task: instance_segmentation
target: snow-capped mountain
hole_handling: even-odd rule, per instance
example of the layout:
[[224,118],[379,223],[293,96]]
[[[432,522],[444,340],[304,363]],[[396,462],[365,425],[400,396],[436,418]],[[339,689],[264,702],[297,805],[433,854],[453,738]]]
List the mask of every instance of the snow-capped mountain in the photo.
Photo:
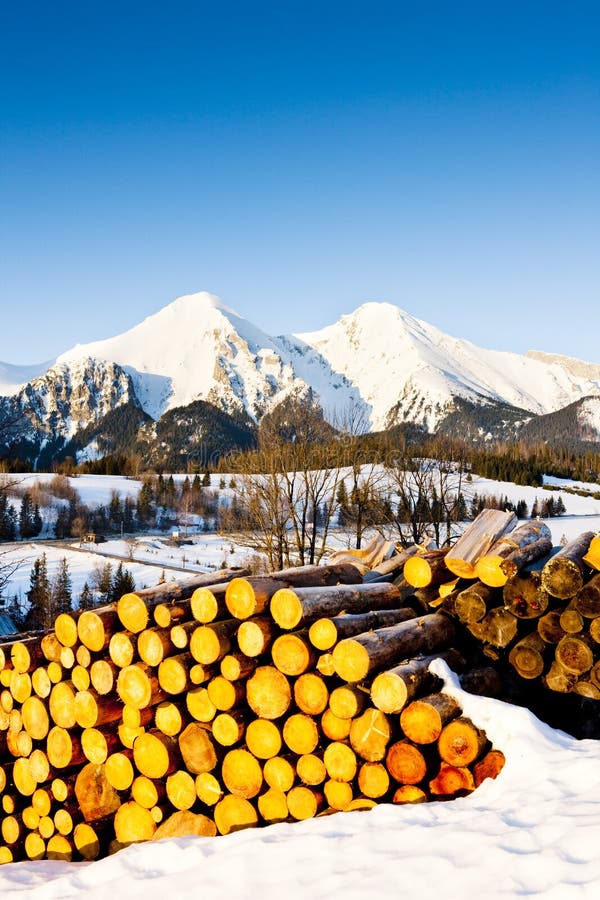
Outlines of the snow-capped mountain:
[[131,377],[137,397],[145,411],[156,420],[169,409],[187,405],[197,399],[205,400],[228,411],[244,411],[257,420],[274,400],[306,387],[296,376],[290,361],[274,340],[224,304],[214,295],[204,292],[181,297],[128,331],[107,340],[76,346],[59,357],[57,362],[68,365],[85,357],[108,360],[119,364]]
[[466,409],[497,410],[499,423],[521,421],[554,412],[590,396],[600,396],[600,366],[542,352],[525,355],[481,349],[470,342],[447,334],[388,303],[367,303],[320,331],[277,337],[269,336],[215,297],[205,292],[180,297],[130,330],[109,339],[73,347],[48,366],[16,367],[0,364],[0,413],[5,416],[25,409],[30,429],[69,438],[128,403],[157,421],[168,411],[203,400],[240,420],[256,421],[285,398],[314,393],[332,422],[351,406],[362,413],[373,430],[410,422],[433,431]]

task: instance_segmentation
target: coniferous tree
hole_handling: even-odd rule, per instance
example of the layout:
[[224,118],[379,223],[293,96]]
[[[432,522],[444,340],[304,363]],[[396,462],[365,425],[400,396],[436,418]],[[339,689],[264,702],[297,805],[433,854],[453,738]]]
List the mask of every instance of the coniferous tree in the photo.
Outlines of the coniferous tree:
[[26,539],[32,537],[35,531],[33,520],[33,511],[31,503],[31,499],[29,493],[25,491],[22,498],[19,515],[19,529],[21,537]]
[[26,628],[32,630],[48,629],[52,623],[52,607],[51,586],[48,578],[46,553],[35,560],[30,575],[30,587],[27,595],[30,607],[25,621]]
[[43,525],[43,521],[40,512],[38,504],[35,504],[33,511],[32,522],[33,532],[33,536],[37,536],[41,533]]
[[87,610],[92,609],[94,605],[94,601],[92,592],[89,587],[87,580],[83,586],[80,596],[79,601],[79,610],[83,611]]
[[69,613],[72,609],[72,592],[71,579],[67,560],[64,556],[59,565],[59,569],[51,584],[51,590],[52,610],[53,618],[62,613]]
[[110,602],[117,602],[124,594],[133,592],[135,589],[135,582],[131,573],[128,569],[124,569],[122,562],[120,562],[113,577],[110,590],[109,598]]
[[110,595],[113,577],[113,566],[108,562],[94,570],[92,578],[93,585],[100,595],[100,601],[104,603],[108,603]]
[[516,514],[519,519],[527,518],[528,514],[528,507],[526,501],[522,499],[518,501],[515,510]]
[[209,471],[205,472],[202,481],[202,486],[205,487],[209,487],[211,484],[211,477]]
[[535,498],[531,510],[530,519],[537,519],[540,515],[540,509],[537,496]]

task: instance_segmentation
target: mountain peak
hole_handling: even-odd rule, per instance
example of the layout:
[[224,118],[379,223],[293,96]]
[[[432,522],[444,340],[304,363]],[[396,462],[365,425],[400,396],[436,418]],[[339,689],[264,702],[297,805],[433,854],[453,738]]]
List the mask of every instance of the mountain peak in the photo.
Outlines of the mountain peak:
[[177,298],[160,311],[165,311],[171,309],[175,312],[180,313],[183,311],[196,312],[203,310],[214,309],[224,313],[239,316],[236,310],[228,306],[216,295],[206,291],[202,291],[184,295]]

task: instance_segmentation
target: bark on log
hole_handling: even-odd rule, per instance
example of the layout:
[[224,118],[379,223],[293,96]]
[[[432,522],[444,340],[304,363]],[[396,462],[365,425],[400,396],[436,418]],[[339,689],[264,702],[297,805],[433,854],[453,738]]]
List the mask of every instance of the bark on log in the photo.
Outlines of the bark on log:
[[468,625],[476,623],[481,621],[492,606],[498,605],[497,596],[492,587],[483,583],[481,580],[473,583],[463,590],[458,593],[454,602],[454,612],[461,622]]
[[399,659],[407,659],[421,653],[429,653],[446,648],[455,637],[455,626],[450,619],[440,613],[436,613],[344,640],[337,644],[332,655],[337,674],[344,680],[350,683],[361,682],[370,673],[381,669]]
[[485,555],[500,538],[515,528],[517,519],[513,512],[505,512],[493,509],[484,509],[468,527],[456,543],[448,552],[445,558],[445,563],[448,569],[459,577],[472,579],[476,577],[475,565],[479,558]]
[[509,577],[513,577],[529,563],[546,555],[552,549],[552,539],[550,530],[544,522],[532,520],[516,527],[507,535],[501,536],[484,556],[480,557],[475,566],[476,575],[485,584],[491,587],[503,587]]
[[402,595],[396,586],[389,584],[379,584],[373,585],[364,584],[351,586],[337,586],[313,588],[280,589],[272,597],[270,605],[270,614],[279,627],[289,630],[310,625],[320,618],[336,616],[342,613],[363,613],[374,610],[398,608],[401,604]]
[[448,552],[447,548],[442,550],[432,550],[412,555],[407,561],[403,570],[404,578],[408,584],[415,588],[435,587],[449,581],[451,575],[445,563],[445,558]]
[[439,692],[421,698],[412,702],[404,708],[400,716],[400,726],[408,739],[418,744],[430,744],[435,742],[439,737],[444,726],[452,719],[458,716],[461,711],[457,702],[449,695]]
[[404,606],[399,609],[383,610],[348,615],[343,614],[330,618],[320,618],[311,625],[308,633],[311,644],[320,651],[330,650],[338,641],[376,629],[392,625],[415,618],[417,614],[411,609]]
[[574,598],[574,603],[575,607],[584,617],[592,619],[600,616],[600,573],[595,575],[582,587]]
[[441,683],[440,679],[429,671],[429,665],[434,660],[440,658],[446,661],[450,668],[456,671],[460,671],[464,668],[465,662],[461,655],[455,650],[451,649],[432,656],[418,657],[412,659],[376,676],[371,687],[371,699],[375,707],[386,713],[400,713],[405,706],[419,694],[432,693]]
[[538,678],[543,674],[545,666],[545,656],[547,655],[548,645],[536,631],[526,636],[516,643],[509,653],[509,662],[521,677],[530,680]]
[[549,594],[560,599],[571,599],[583,586],[585,570],[585,564],[583,560],[594,536],[593,532],[585,532],[569,543],[546,563],[542,571],[542,586]]

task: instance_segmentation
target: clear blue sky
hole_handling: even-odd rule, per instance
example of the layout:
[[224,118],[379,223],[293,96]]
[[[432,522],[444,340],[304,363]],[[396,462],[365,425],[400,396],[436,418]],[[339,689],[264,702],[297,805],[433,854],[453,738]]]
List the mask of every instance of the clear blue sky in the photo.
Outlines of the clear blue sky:
[[77,342],[103,338],[129,327],[183,293],[209,289],[270,333],[317,329],[368,300],[388,300],[448,331],[486,346],[524,351],[533,346],[600,362],[600,8],[596,2],[325,2],[90,2],[23,2],[0,4],[0,360],[17,364],[48,359]]

